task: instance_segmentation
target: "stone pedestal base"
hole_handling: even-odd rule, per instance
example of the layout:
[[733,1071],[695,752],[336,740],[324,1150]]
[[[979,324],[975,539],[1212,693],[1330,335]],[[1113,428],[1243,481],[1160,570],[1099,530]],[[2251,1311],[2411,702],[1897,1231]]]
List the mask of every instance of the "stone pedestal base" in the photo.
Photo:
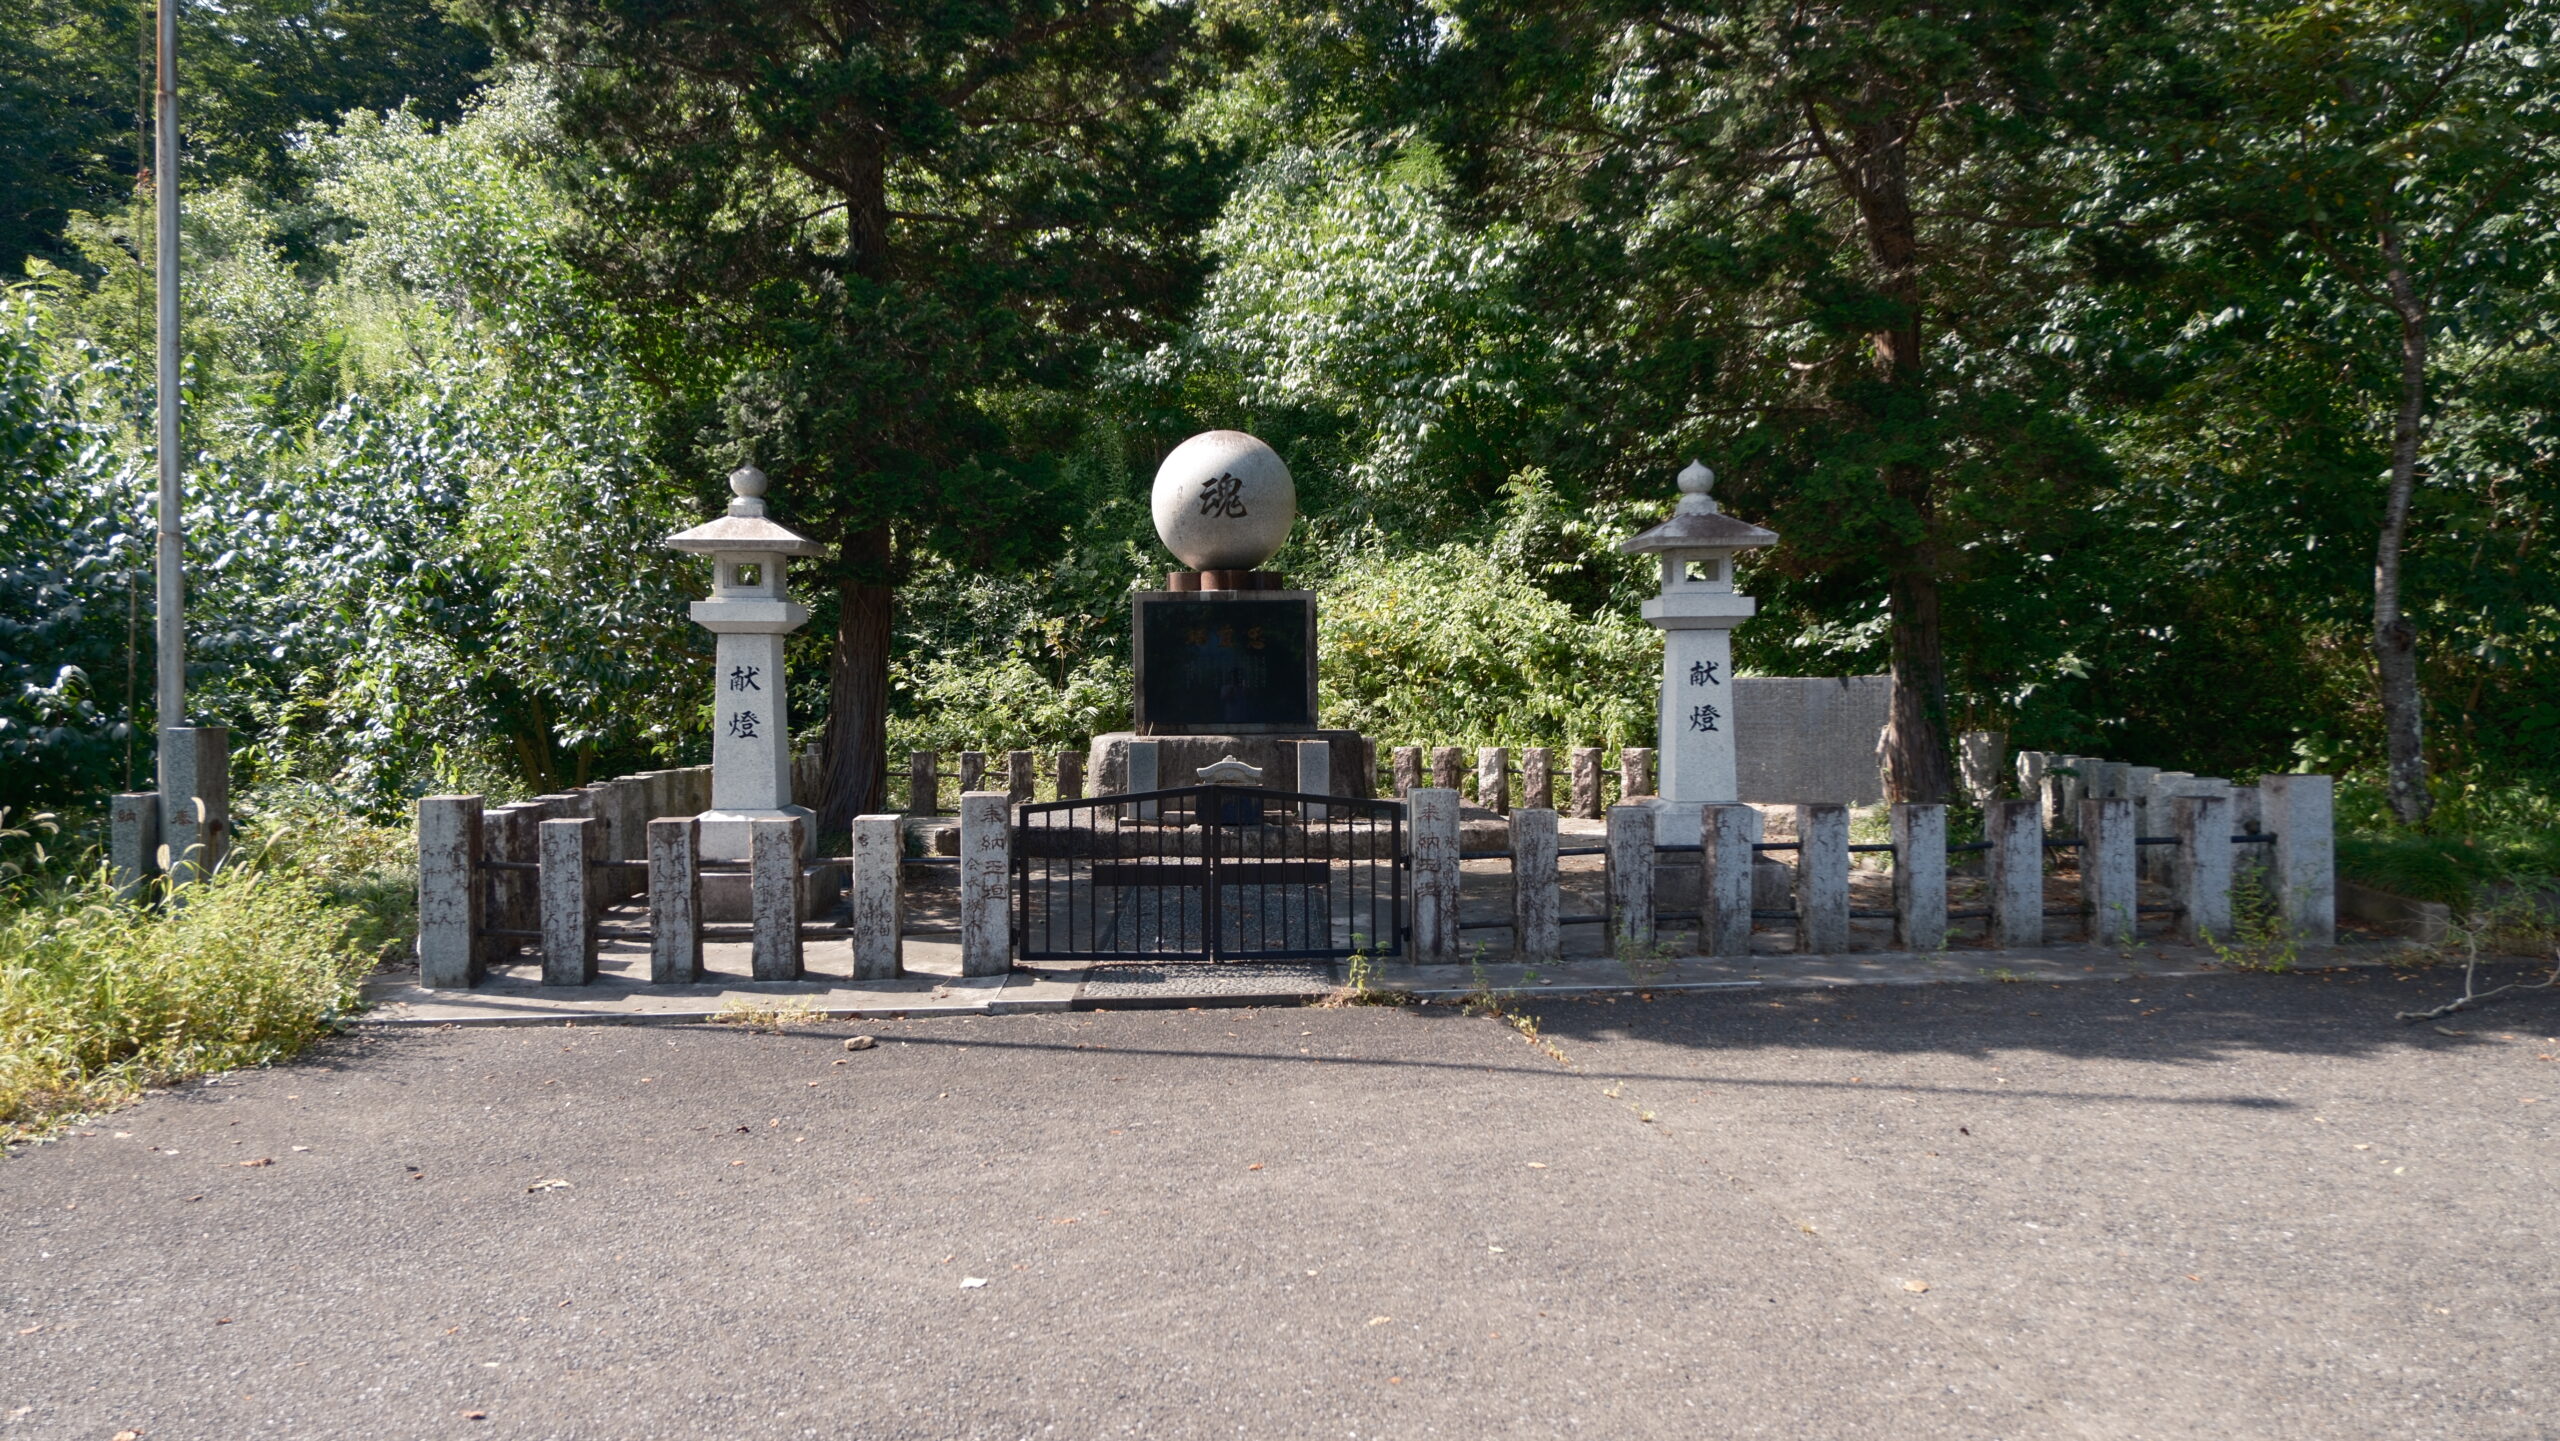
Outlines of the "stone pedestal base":
[[1263,788],[1281,792],[1299,791],[1296,742],[1322,740],[1330,744],[1332,779],[1323,793],[1363,799],[1374,797],[1374,784],[1363,738],[1353,730],[1315,730],[1282,734],[1137,736],[1127,732],[1101,734],[1092,740],[1086,767],[1095,795],[1128,792],[1128,744],[1133,740],[1148,740],[1158,747],[1157,789],[1171,789],[1198,784],[1196,771],[1231,755],[1264,771]]
[[806,807],[792,805],[774,809],[714,809],[700,813],[700,857],[706,861],[745,861],[749,855],[750,825],[757,820],[796,819],[803,823],[802,839],[804,855],[815,855],[815,813]]

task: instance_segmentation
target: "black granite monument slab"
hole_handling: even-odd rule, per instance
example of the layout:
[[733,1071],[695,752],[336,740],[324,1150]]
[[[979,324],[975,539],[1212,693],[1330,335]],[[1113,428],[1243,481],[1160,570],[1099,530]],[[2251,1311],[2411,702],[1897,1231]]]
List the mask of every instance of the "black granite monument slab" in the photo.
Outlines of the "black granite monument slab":
[[1138,735],[1315,733],[1317,674],[1316,598],[1309,591],[1241,591],[1141,592],[1134,596],[1134,727]]

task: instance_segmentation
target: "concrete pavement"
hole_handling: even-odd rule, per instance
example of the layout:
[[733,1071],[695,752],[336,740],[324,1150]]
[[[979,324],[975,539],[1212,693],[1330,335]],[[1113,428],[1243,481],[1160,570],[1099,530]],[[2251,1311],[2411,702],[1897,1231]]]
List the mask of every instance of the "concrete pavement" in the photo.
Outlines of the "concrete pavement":
[[290,1066],[184,1087],[0,1164],[0,1437],[1025,1437],[1046,1436],[2531,1437],[2557,1430],[2551,1110],[2560,1100],[2560,1008],[2547,997],[2412,1029],[2389,1018],[2451,982],[2365,970],[2313,977],[2224,976],[1537,999],[1537,1037],[1443,1007],[1096,1012],[862,1022],[880,1047],[846,1053],[847,1025],[769,1034],[696,1026],[367,1030]]

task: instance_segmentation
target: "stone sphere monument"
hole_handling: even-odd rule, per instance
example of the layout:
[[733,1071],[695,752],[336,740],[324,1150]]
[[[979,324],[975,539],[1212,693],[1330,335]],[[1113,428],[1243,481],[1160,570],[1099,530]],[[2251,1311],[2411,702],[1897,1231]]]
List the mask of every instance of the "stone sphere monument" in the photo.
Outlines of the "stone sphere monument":
[[1242,431],[1214,430],[1189,438],[1168,454],[1159,468],[1151,491],[1154,526],[1166,549],[1195,572],[1253,571],[1276,553],[1286,541],[1295,517],[1295,483],[1285,463],[1269,445]]
[[1260,568],[1287,543],[1296,515],[1295,481],[1282,457],[1261,439],[1237,430],[1211,430],[1182,441],[1160,463],[1152,488],[1152,520],[1165,547],[1186,568],[1166,573],[1164,590],[1136,592],[1133,600],[1133,731],[1096,737],[1088,769],[1102,789],[1135,792],[1193,784],[1199,770],[1230,756],[1265,771],[1274,789],[1357,796],[1368,794],[1366,753],[1356,732],[1323,730],[1317,714],[1317,608],[1313,593],[1287,589],[1281,576]]

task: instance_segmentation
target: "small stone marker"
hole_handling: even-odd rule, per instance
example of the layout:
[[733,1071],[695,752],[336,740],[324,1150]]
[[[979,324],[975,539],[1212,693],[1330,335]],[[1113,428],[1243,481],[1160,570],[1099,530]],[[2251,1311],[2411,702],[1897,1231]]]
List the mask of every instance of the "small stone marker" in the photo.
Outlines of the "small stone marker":
[[1553,749],[1546,747],[1532,747],[1524,750],[1521,765],[1523,807],[1529,809],[1553,809],[1555,805],[1553,779]]
[[1526,960],[1552,960],[1561,955],[1559,842],[1558,817],[1551,808],[1532,806],[1521,809],[1512,817],[1510,831],[1513,856],[1515,950]]
[[690,984],[701,980],[702,922],[698,822],[693,816],[653,818],[647,825],[649,922],[651,934],[651,979],[653,984]]
[[1435,788],[1454,791],[1461,790],[1465,767],[1465,757],[1462,749],[1453,745],[1434,748],[1432,755],[1432,780]]
[[1945,945],[1947,922],[1947,807],[1932,803],[1903,803],[1891,808],[1896,944],[1907,951],[1924,952],[1939,950]]
[[919,750],[910,752],[908,803],[906,814],[913,816],[931,816],[939,814],[939,755],[935,751]]
[[1002,792],[963,792],[960,813],[961,888],[960,915],[963,976],[1005,975],[1011,968],[1010,883],[1011,863],[1008,797]]
[[853,847],[849,901],[853,971],[855,980],[893,979],[902,974],[903,892],[901,884],[903,841],[899,818],[890,814],[856,816],[852,828]]
[[1397,746],[1391,750],[1392,784],[1393,794],[1399,798],[1405,798],[1422,784],[1421,748],[1417,746]]
[[2082,902],[2086,917],[2086,940],[2095,945],[2131,945],[2137,930],[2136,854],[2133,802],[2127,798],[2101,797],[2082,801],[2080,862]]
[[2262,777],[2262,823],[2274,836],[2270,879],[2294,938],[2302,945],[2325,948],[2335,944],[2334,811],[2333,779],[2325,775],[2270,775]]
[[1749,956],[1753,921],[1755,861],[1754,840],[1761,817],[1754,807],[1737,803],[1704,805],[1701,820],[1701,902],[1700,949],[1707,955],[1721,957]]
[[1849,937],[1848,894],[1848,807],[1835,803],[1797,805],[1793,810],[1799,847],[1795,881],[1795,907],[1797,914],[1797,951],[1807,954],[1837,954],[1847,950]]
[[464,989],[476,984],[482,973],[483,948],[480,938],[485,892],[479,867],[484,828],[482,800],[477,796],[429,796],[418,801],[418,950],[421,986],[431,989]]
[[1621,803],[1628,803],[1654,794],[1653,773],[1654,750],[1646,747],[1624,747],[1620,754],[1620,787]]
[[795,819],[757,819],[750,827],[750,880],[752,924],[751,975],[757,981],[793,981],[801,978],[803,957],[800,925],[803,880],[801,868],[803,824]]
[[2040,801],[2033,799],[1995,801],[1985,808],[1986,838],[1991,844],[1987,855],[1992,945],[2000,949],[2041,946],[2044,942],[2043,893],[2043,836]]
[[1578,819],[1601,819],[1603,798],[1602,792],[1603,752],[1599,747],[1575,747],[1571,753],[1571,814]]
[[1007,792],[1012,803],[1018,806],[1030,803],[1036,798],[1036,769],[1034,752],[1026,750],[1014,750],[1007,753]]
[[2232,828],[2227,794],[2183,794],[2171,802],[2172,827],[2178,842],[2172,868],[2172,892],[2180,911],[2176,933],[2183,943],[2197,946],[2228,935],[2231,927]]
[[1479,805],[1499,815],[1509,815],[1511,810],[1509,781],[1510,773],[1509,750],[1504,747],[1480,747],[1477,759],[1477,792]]
[[583,985],[592,982],[597,972],[596,909],[592,892],[595,861],[602,859],[603,826],[593,818],[547,819],[539,823],[540,867],[539,878],[544,985]]
[[1655,932],[1654,899],[1656,866],[1654,809],[1650,806],[1621,804],[1608,810],[1606,841],[1607,880],[1612,941],[1621,948],[1646,949],[1652,946]]
[[1075,800],[1084,798],[1084,757],[1082,753],[1071,751],[1058,751],[1053,758],[1057,800]]
[[1425,787],[1410,792],[1412,876],[1414,903],[1412,935],[1417,962],[1448,963],[1459,957],[1460,795],[1454,787]]

